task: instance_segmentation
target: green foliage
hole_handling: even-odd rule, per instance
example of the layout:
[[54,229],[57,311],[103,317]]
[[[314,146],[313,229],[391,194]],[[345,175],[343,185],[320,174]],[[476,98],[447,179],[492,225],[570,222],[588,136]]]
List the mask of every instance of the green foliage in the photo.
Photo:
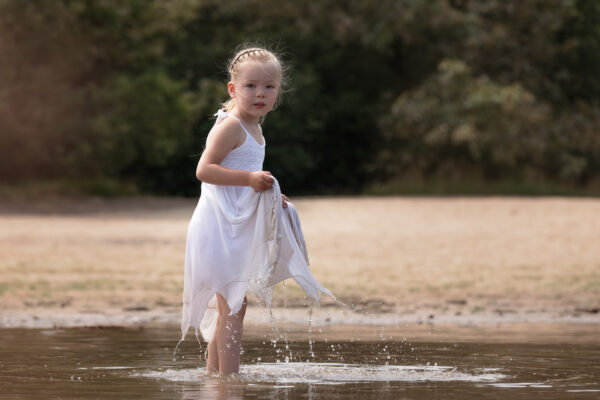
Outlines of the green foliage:
[[584,0],[578,0],[575,7],[571,8],[569,14],[558,35],[558,41],[561,51],[556,58],[555,62],[563,67],[565,72],[561,77],[561,85],[569,101],[580,99],[588,101],[597,102],[600,97],[600,76],[598,72],[600,68],[600,3],[596,1]]
[[[377,152],[378,133],[376,108],[381,106],[379,96],[389,84],[381,76],[393,77],[394,69],[385,62],[385,56],[371,48],[331,36],[323,16],[313,16],[311,6],[300,3],[290,9],[274,6],[274,2],[262,2],[249,0],[224,4],[217,2],[204,2],[199,8],[194,19],[185,24],[183,31],[187,33],[167,45],[169,59],[179,61],[169,65],[170,71],[177,76],[187,80],[192,88],[198,87],[198,81],[207,76],[220,77],[223,87],[228,78],[224,73],[226,61],[233,49],[247,38],[251,31],[255,39],[276,48],[292,66],[291,77],[292,87],[284,94],[282,104],[278,110],[267,117],[264,131],[269,144],[265,167],[278,177],[287,193],[329,192],[358,191],[367,180]],[[205,123],[195,127],[193,137],[204,140],[210,125]],[[192,148],[196,153],[201,151],[203,142],[195,141]],[[372,92],[371,98],[365,102],[364,92],[365,88]],[[357,59],[370,60],[370,63],[357,63]],[[216,110],[220,102],[213,102],[212,111]],[[211,38],[209,44],[198,38]],[[277,43],[285,43],[278,49]]]
[[227,97],[225,65],[234,48],[245,40],[273,46],[290,65],[291,84],[278,109],[267,117],[264,128],[268,146],[265,167],[278,177],[287,193],[356,193],[373,187],[418,187],[421,182],[465,182],[465,191],[481,182],[512,182],[501,187],[525,193],[520,187],[571,187],[578,191],[600,183],[600,5],[592,0],[395,0],[369,1],[305,0],[282,3],[275,0],[30,0],[0,0],[0,148],[0,184],[43,181],[78,182],[81,189],[113,196],[122,187],[131,192],[196,195],[200,187],[193,174],[215,111]]
[[388,135],[388,144],[381,153],[381,164],[386,166],[389,175],[399,175],[404,171],[422,176],[431,174],[454,178],[466,174],[485,179],[496,178],[504,174],[521,174],[534,173],[535,169],[523,169],[524,165],[535,163],[535,157],[544,148],[544,138],[540,136],[542,124],[548,113],[547,109],[538,103],[533,95],[518,84],[500,86],[484,76],[475,77],[463,61],[445,60],[440,63],[438,73],[422,84],[419,88],[404,94],[394,103],[388,116],[382,123],[382,129]]
[[437,73],[417,89],[403,94],[395,101],[388,116],[382,120],[382,129],[387,135],[385,150],[380,153],[380,164],[385,166],[387,177],[409,176],[457,179],[478,179],[486,180],[511,179],[524,182],[539,180],[584,183],[596,176],[598,169],[597,159],[600,155],[600,138],[596,130],[599,121],[596,108],[590,108],[559,115],[552,113],[549,105],[539,100],[519,84],[499,85],[485,76],[475,76],[463,61],[447,60],[441,62]]
[[466,2],[465,12],[474,15],[471,33],[465,38],[459,55],[452,58],[460,58],[468,64],[476,74],[484,74],[500,84],[504,85],[518,82],[526,89],[541,98],[559,101],[564,93],[561,84],[561,77],[568,73],[564,65],[556,62],[557,57],[561,54],[564,45],[558,41],[557,37],[565,25],[574,8],[572,1],[556,0],[530,0],[526,1],[512,0],[474,0]]
[[183,90],[183,83],[172,80],[162,70],[134,76],[121,75],[106,84],[99,90],[94,92],[93,106],[100,110],[90,122],[90,129],[86,146],[80,146],[78,165],[85,165],[86,174],[120,176],[126,180],[139,182],[142,189],[149,190],[157,190],[160,182],[144,180],[149,171],[168,168],[169,162],[179,148],[179,143],[186,138],[195,107],[195,96]]

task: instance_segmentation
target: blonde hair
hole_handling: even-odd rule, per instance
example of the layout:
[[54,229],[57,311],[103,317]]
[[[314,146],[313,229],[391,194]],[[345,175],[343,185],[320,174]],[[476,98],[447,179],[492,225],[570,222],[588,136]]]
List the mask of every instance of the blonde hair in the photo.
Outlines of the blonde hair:
[[[278,56],[272,51],[262,47],[247,47],[245,46],[235,53],[235,54],[230,60],[227,67],[227,71],[229,75],[230,81],[234,81],[238,75],[243,65],[248,62],[257,62],[274,65],[278,73],[280,81],[280,85],[278,97],[282,94],[286,81],[285,73],[287,68],[284,65]],[[231,98],[222,104],[221,108],[228,112],[232,110],[236,104],[235,98]],[[274,108],[278,105],[276,100],[276,104]]]

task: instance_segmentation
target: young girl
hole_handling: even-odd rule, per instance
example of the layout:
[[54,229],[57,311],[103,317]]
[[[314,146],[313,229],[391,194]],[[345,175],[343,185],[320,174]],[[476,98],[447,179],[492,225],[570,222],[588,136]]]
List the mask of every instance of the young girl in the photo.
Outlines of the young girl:
[[320,291],[333,297],[331,293],[317,282],[308,269],[308,260],[297,214],[289,199],[281,194],[277,180],[267,171],[262,170],[265,151],[265,142],[260,123],[275,106],[284,77],[281,63],[275,54],[263,48],[251,47],[237,52],[228,65],[230,80],[227,86],[230,98],[218,112],[215,124],[208,135],[205,149],[197,166],[196,175],[202,183],[200,199],[189,225],[186,254],[182,322],[182,341],[191,325],[201,332],[208,345],[207,371],[225,374],[237,373],[239,369],[243,322],[246,306],[246,291],[250,292],[260,297],[270,307],[273,285],[292,276],[309,296],[318,301]]

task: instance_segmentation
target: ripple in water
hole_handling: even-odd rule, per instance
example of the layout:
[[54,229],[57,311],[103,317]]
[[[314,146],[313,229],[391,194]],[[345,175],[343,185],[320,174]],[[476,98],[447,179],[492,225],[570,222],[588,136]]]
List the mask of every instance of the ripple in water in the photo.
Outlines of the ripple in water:
[[[453,367],[443,366],[406,366],[370,365],[335,363],[266,363],[240,366],[240,373],[234,379],[252,382],[284,383],[337,384],[365,382],[390,382],[457,381],[480,382],[496,382],[507,377],[490,369],[483,369],[473,373],[462,372]],[[170,369],[163,371],[150,371],[133,375],[150,378],[163,379],[180,382],[197,381],[213,375],[207,374],[203,368],[181,369],[183,370]]]

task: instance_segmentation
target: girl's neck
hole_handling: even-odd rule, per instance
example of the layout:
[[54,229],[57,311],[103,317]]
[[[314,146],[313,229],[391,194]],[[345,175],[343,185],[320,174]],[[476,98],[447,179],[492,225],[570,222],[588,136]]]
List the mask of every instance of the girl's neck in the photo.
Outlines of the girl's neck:
[[230,114],[236,117],[241,120],[244,124],[248,126],[253,125],[260,125],[259,122],[259,117],[256,117],[239,112],[241,111],[236,107],[234,107]]

